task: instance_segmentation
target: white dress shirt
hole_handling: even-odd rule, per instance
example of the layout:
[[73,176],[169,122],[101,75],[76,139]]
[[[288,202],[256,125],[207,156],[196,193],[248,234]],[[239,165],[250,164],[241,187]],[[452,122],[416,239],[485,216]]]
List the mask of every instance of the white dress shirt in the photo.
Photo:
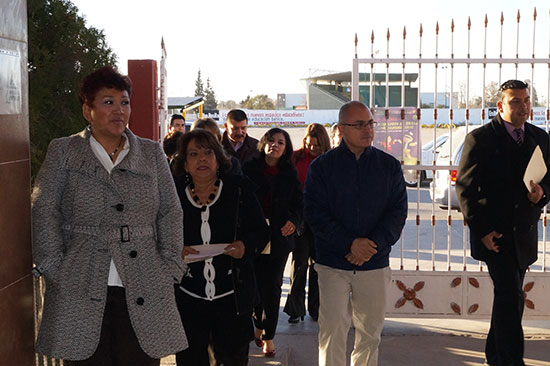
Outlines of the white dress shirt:
[[[123,148],[118,155],[116,160],[113,162],[109,155],[100,143],[93,136],[90,136],[90,143],[92,151],[110,175],[113,168],[121,162],[128,153],[130,148],[129,143],[127,136],[123,133],[125,140]],[[111,258],[110,267],[108,281],[108,286],[115,286],[124,287],[121,279],[115,265],[113,260]]]

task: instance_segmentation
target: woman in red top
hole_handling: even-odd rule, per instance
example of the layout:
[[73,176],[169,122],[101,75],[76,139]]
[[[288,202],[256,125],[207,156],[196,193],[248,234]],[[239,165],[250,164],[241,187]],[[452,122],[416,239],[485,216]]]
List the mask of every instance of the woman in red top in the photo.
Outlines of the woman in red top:
[[[304,318],[306,312],[305,303],[305,290],[307,270],[309,269],[308,304],[308,311],[311,316],[316,322],[318,318],[319,300],[317,277],[317,273],[313,267],[315,254],[313,238],[313,234],[306,222],[303,219],[296,232],[295,247],[292,252],[291,285],[290,291],[283,311],[289,315],[288,323],[297,323]],[[298,172],[298,177],[302,185],[303,190],[308,169],[311,162],[317,157],[330,149],[330,140],[326,129],[320,124],[313,123],[308,126],[302,142],[302,147],[294,152],[293,159]]]

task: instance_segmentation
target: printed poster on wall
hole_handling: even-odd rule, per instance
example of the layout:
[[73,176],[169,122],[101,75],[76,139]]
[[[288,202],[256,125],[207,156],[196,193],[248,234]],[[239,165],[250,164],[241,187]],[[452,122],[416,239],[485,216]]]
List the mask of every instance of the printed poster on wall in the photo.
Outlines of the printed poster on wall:
[[19,114],[22,112],[21,67],[21,57],[19,52],[0,48],[0,115]]
[[418,146],[421,144],[419,122],[417,116],[417,108],[413,107],[405,107],[403,119],[401,113],[402,107],[389,107],[386,119],[386,108],[373,108],[373,117],[377,122],[373,144],[376,147],[390,154],[407,165],[413,165],[417,163],[418,157]]
[[[327,127],[337,122],[338,116],[338,110],[255,110],[243,109],[247,115],[248,119],[248,125],[258,127],[278,127],[282,128],[291,127],[304,127],[311,123],[316,123],[321,124]],[[207,116],[214,119],[222,123],[226,120],[229,110],[220,110],[218,114],[210,114]]]

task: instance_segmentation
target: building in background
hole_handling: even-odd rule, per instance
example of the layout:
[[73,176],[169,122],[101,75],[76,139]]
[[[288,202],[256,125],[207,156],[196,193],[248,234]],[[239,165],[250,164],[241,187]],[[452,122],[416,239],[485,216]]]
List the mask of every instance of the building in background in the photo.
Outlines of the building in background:
[[173,114],[182,114],[187,122],[192,122],[196,119],[203,117],[203,110],[204,100],[203,96],[195,96],[193,97],[168,97],[168,113],[170,117]]
[[[310,77],[305,79],[307,87],[307,105],[308,109],[339,109],[342,105],[351,100],[351,71]],[[372,107],[382,107],[386,105],[386,91],[389,90],[389,107],[395,107],[401,106],[402,73],[392,73],[388,74],[388,82],[386,83],[386,73],[374,73],[372,82],[370,79],[371,73],[359,73],[359,88],[360,100],[369,106],[370,100],[371,84],[372,84],[373,96]],[[418,88],[411,86],[418,78],[418,73],[406,73],[404,76],[405,106],[417,106],[418,100]]]
[[276,108],[279,110],[298,110],[307,109],[307,94],[303,93],[297,94],[277,94],[277,103]]

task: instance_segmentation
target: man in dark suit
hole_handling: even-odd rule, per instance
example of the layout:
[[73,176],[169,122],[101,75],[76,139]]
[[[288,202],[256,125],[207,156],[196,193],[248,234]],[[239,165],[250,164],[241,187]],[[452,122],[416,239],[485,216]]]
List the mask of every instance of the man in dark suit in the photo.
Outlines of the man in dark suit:
[[545,131],[529,123],[525,123],[532,111],[528,86],[519,80],[508,80],[499,87],[498,114],[491,122],[469,133],[466,138],[457,176],[456,190],[460,207],[470,230],[471,253],[474,258],[486,262],[494,287],[494,298],[490,328],[485,347],[486,360],[489,365],[524,365],[523,356],[524,349],[522,319],[524,305],[523,282],[526,270],[537,259],[538,245],[537,227],[542,207],[547,204],[550,193],[550,176],[548,172],[538,184],[530,180],[528,189],[523,181],[524,173],[534,150],[539,145],[548,170],[550,171],[549,159],[550,155],[549,136]]
[[239,160],[241,164],[253,158],[259,156],[259,151],[257,150],[258,140],[252,137],[247,135],[248,120],[245,112],[239,109],[233,109],[227,114],[224,132],[222,138],[222,144],[226,152],[232,156],[234,156]]

